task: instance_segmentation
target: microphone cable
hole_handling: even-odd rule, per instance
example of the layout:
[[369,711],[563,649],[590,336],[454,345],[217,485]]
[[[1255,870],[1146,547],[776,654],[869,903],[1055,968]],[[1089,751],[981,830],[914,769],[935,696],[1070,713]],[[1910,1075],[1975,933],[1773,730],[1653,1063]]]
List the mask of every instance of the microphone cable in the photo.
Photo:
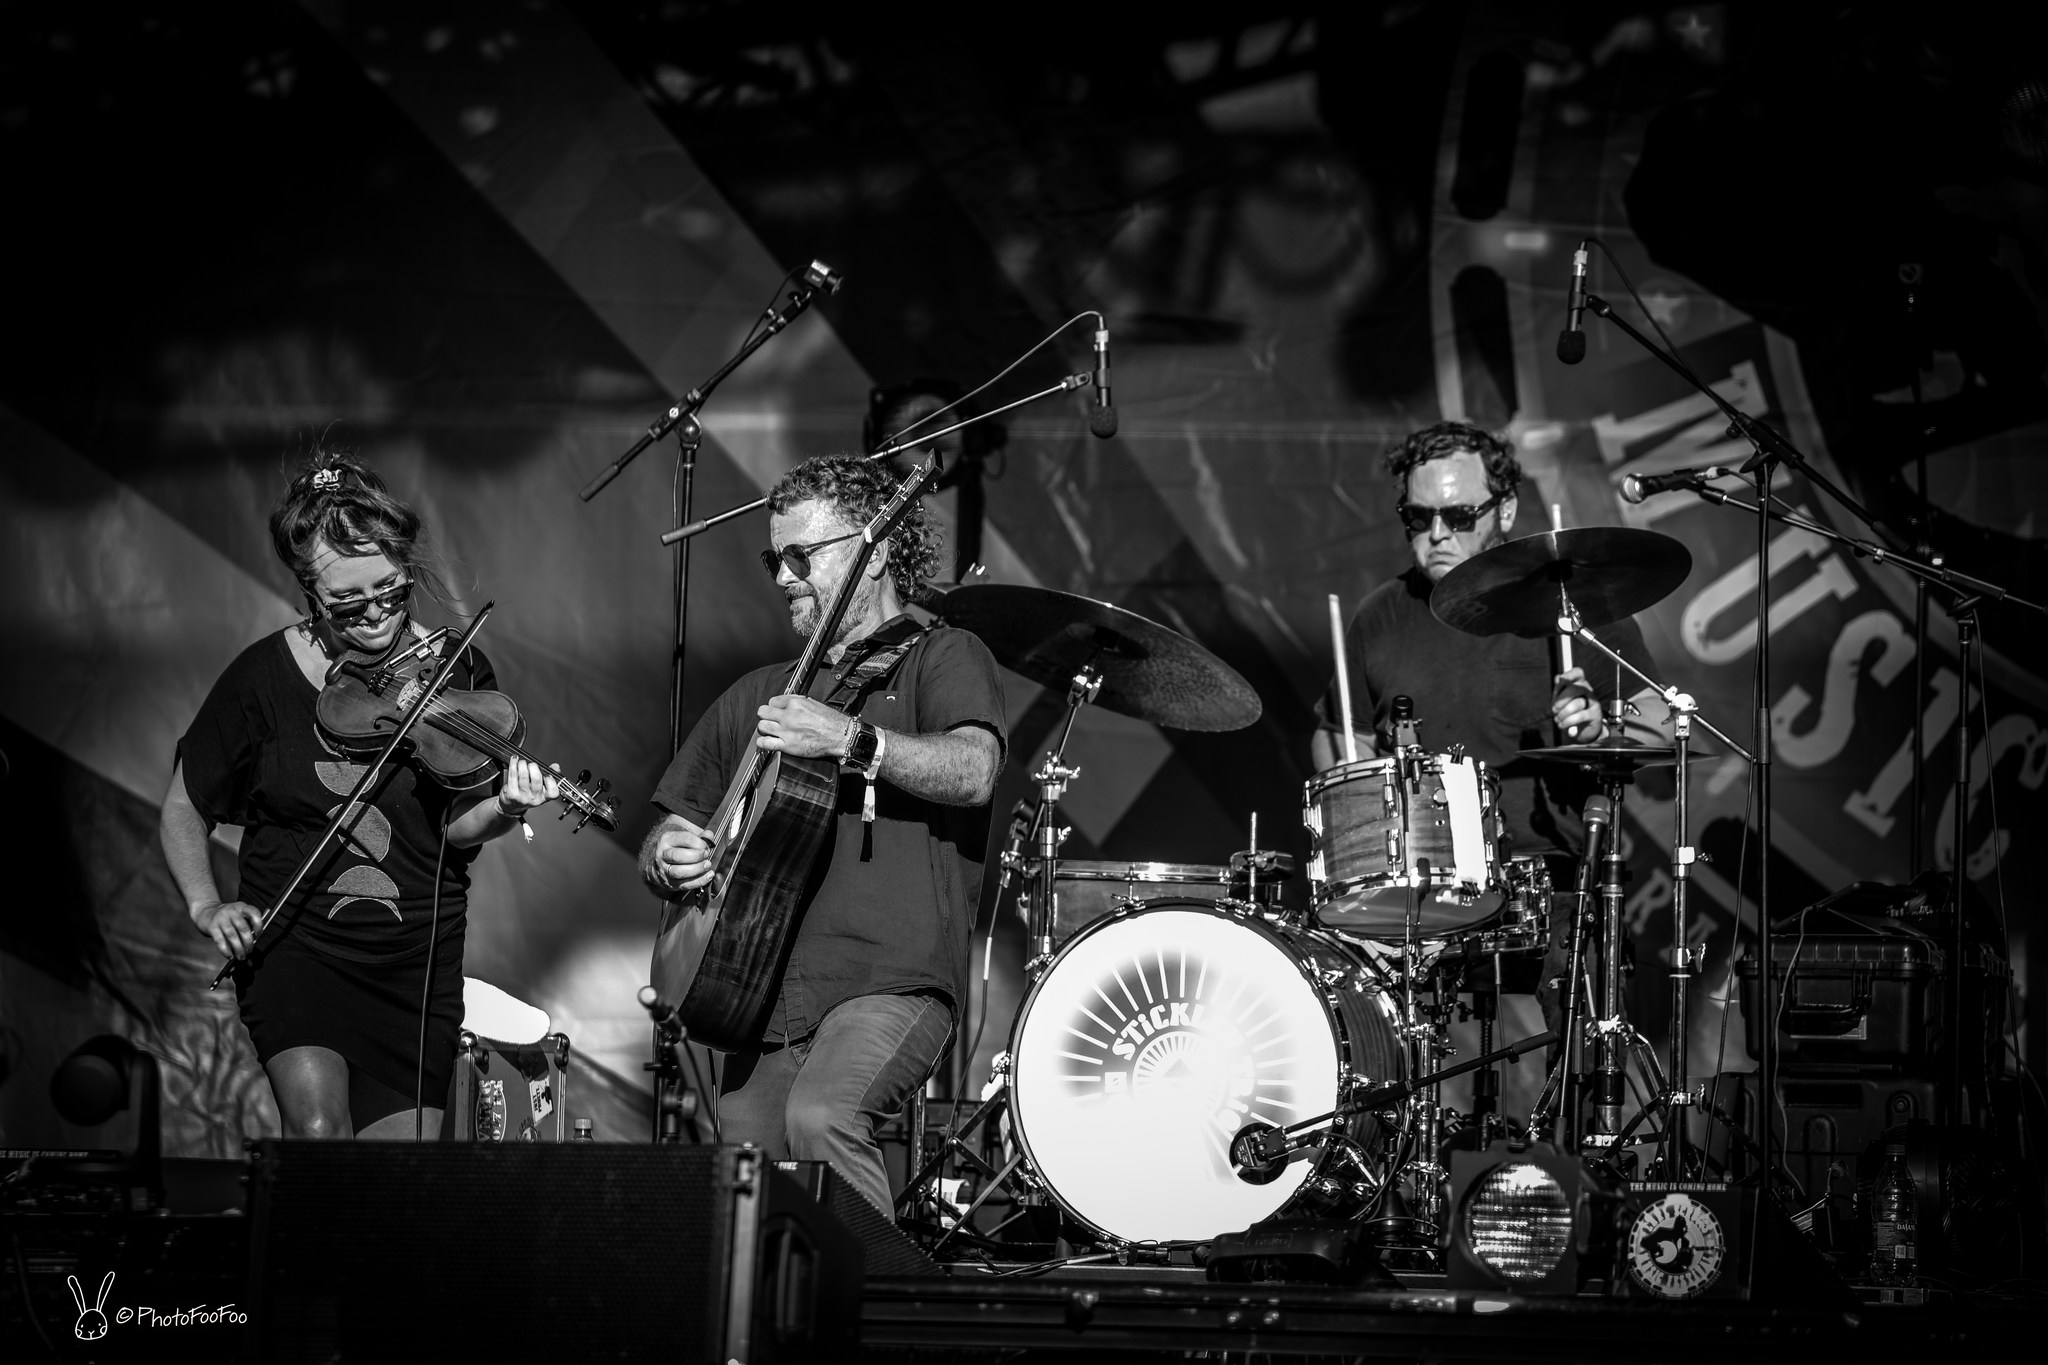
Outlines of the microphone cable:
[[912,432],[975,397],[1005,377],[1067,330],[1084,319],[1093,318],[1098,328],[1106,327],[1106,320],[1098,310],[1084,310],[1054,329],[992,377],[960,397],[938,408],[883,439],[879,447],[885,449]]

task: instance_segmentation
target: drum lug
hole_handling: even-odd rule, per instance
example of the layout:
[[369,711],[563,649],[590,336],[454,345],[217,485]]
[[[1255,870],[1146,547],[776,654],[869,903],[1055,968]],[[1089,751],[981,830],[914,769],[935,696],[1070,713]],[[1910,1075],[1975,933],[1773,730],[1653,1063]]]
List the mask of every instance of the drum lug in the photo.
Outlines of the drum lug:
[[1392,868],[1399,870],[1403,867],[1401,848],[1402,837],[1400,829],[1389,829],[1386,835],[1387,857],[1389,863]]

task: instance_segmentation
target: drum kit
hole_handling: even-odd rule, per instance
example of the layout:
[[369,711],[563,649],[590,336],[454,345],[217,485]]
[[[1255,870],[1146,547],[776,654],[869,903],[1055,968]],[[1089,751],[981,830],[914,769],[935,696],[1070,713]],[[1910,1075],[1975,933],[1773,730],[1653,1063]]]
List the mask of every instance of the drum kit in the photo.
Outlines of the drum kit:
[[[1131,612],[1076,595],[1029,587],[971,585],[945,594],[936,614],[980,636],[1005,667],[1065,694],[1066,714],[1036,771],[1037,817],[1014,824],[1002,878],[1020,878],[1019,909],[1028,924],[1027,990],[983,1102],[914,1173],[898,1208],[936,1214],[947,1239],[993,1248],[971,1218],[1002,1187],[1022,1205],[1054,1205],[1069,1236],[1119,1251],[1209,1242],[1276,1218],[1344,1219],[1381,1250],[1423,1265],[1435,1256],[1445,1209],[1445,1148],[1518,1130],[1571,1143],[1587,1155],[1632,1164],[1633,1126],[1656,1117],[1659,1169],[1685,1174],[1684,987],[1699,957],[1677,953],[1672,1064],[1663,1068],[1622,1011],[1622,863],[1612,831],[1633,774],[1650,765],[1680,768],[1673,857],[1680,945],[1684,943],[1686,734],[1700,720],[1690,697],[1643,677],[1673,713],[1676,745],[1613,743],[1522,751],[1527,758],[1590,769],[1604,790],[1587,809],[1588,846],[1575,885],[1553,885],[1559,866],[1506,848],[1495,773],[1473,756],[1424,749],[1409,700],[1396,697],[1386,755],[1338,763],[1306,780],[1301,807],[1309,844],[1305,898],[1280,894],[1295,870],[1290,857],[1252,846],[1215,865],[1064,859],[1058,802],[1079,774],[1066,755],[1080,709],[1093,705],[1169,728],[1220,732],[1253,724],[1261,702],[1238,672],[1183,634]],[[1676,588],[1691,567],[1688,551],[1667,536],[1630,528],[1580,528],[1508,542],[1459,565],[1433,591],[1437,616],[1460,631],[1553,636],[1614,654],[1592,631],[1636,614]],[[1546,955],[1565,982],[1561,1036],[1540,1101],[1524,1125],[1499,1114],[1497,1059],[1528,1047],[1493,1049],[1491,1030],[1504,971],[1533,982]],[[941,1200],[939,1173],[985,1122],[975,1201]],[[1449,1068],[1449,1028],[1463,992],[1480,1022],[1479,1058]],[[1472,1114],[1447,1109],[1439,1076],[1475,1070]],[[1632,1061],[1647,1084],[1648,1106],[1623,1127],[1624,1073]],[[1610,734],[1621,734],[1619,702],[1610,703]]]

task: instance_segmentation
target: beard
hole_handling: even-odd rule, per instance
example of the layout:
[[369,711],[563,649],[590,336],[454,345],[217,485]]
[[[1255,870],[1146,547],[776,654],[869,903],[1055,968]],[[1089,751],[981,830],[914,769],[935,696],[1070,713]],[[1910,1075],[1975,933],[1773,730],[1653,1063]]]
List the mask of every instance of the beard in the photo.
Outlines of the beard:
[[[823,598],[812,584],[801,582],[787,598],[791,627],[798,637],[808,642],[815,633],[822,618],[825,605]],[[865,608],[878,590],[874,583],[865,579],[856,588],[832,638],[826,642],[828,648],[843,643],[863,618]]]

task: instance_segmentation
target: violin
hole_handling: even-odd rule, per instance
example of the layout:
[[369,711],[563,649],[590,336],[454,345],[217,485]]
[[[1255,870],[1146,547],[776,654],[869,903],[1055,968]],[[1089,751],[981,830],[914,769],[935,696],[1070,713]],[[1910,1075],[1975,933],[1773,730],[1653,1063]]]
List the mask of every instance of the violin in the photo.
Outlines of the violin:
[[[330,668],[316,704],[317,721],[335,746],[351,757],[370,758],[380,752],[429,683],[440,661],[433,645],[450,632],[439,631],[381,659],[345,652]],[[415,761],[444,786],[461,791],[481,786],[519,757],[548,768],[523,748],[526,724],[514,700],[500,691],[444,688],[432,698],[408,736]],[[608,779],[592,780],[586,768],[572,780],[555,773],[566,817],[572,809],[580,813],[575,831],[594,821],[607,831],[616,829],[617,802]]]

